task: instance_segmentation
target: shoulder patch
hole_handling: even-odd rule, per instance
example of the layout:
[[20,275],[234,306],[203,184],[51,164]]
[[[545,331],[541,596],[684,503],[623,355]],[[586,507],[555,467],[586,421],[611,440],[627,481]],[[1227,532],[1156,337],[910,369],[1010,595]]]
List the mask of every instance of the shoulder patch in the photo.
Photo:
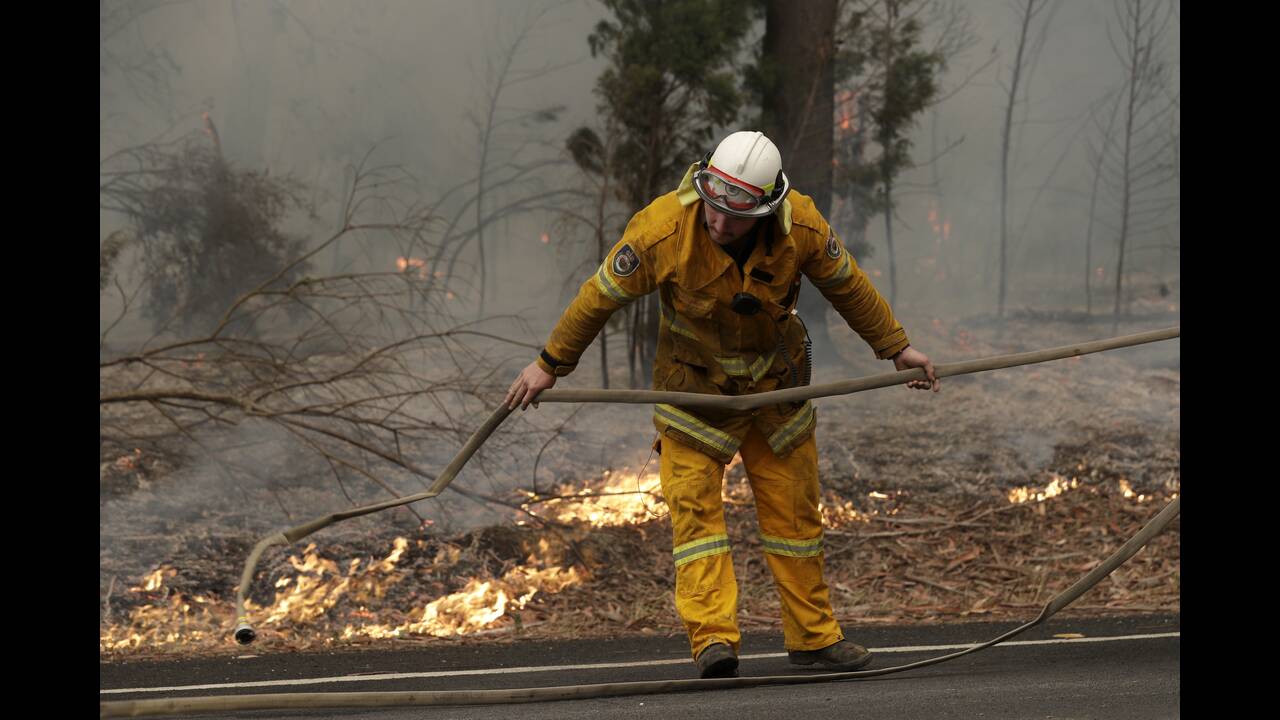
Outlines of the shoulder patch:
[[832,229],[828,229],[828,236],[825,247],[826,254],[833,259],[839,259],[843,250],[842,243]]
[[657,244],[676,233],[686,209],[679,204],[673,192],[659,197],[632,217],[628,223],[623,236],[637,254],[646,254]]
[[612,270],[615,275],[619,277],[626,277],[632,274],[639,266],[639,259],[629,242],[616,252],[612,265]]
[[793,189],[786,197],[791,208],[791,218],[793,225],[803,227],[820,233],[823,226],[828,224],[815,207],[810,197],[804,195]]

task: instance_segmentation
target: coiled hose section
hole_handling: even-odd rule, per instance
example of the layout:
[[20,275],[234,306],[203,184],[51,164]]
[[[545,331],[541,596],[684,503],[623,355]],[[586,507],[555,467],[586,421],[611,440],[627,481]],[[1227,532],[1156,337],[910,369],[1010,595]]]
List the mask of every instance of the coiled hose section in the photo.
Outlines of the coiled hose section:
[[[776,350],[782,357],[789,371],[791,380],[790,387],[799,387],[808,386],[811,382],[813,362],[812,349],[812,342],[802,318],[794,310],[780,318],[773,327],[777,339]],[[804,332],[803,349],[803,355],[804,367],[802,372],[798,371],[790,356],[790,352],[785,339],[786,330],[783,324],[790,318],[799,322]],[[793,403],[793,407],[797,408],[801,407],[803,403]]]
[[[930,666],[970,654],[1003,642],[1049,619],[1138,552],[1179,514],[1181,497],[1176,498],[1112,555],[1062,593],[1050,600],[1035,619],[987,642],[946,655],[888,668],[832,673],[735,678],[647,681],[501,690],[296,693],[281,693],[100,702],[100,717],[125,717],[238,710],[492,704],[530,702],[663,693],[699,689],[723,689],[778,684],[799,684],[874,677]],[[917,368],[815,386],[799,387],[751,395],[733,396],[642,390],[546,390],[539,395],[538,402],[609,402],[635,404],[668,403],[689,407],[746,410],[766,405],[850,394],[927,378],[923,369]],[[268,546],[290,544],[336,522],[438,496],[510,412],[505,404],[499,406],[473,435],[426,492],[331,514],[260,539],[247,558],[238,590],[236,640],[245,645],[256,637],[243,607],[259,559]],[[962,362],[935,365],[935,375],[940,378],[1044,362],[1176,338],[1180,336],[1180,326],[1113,338]]]

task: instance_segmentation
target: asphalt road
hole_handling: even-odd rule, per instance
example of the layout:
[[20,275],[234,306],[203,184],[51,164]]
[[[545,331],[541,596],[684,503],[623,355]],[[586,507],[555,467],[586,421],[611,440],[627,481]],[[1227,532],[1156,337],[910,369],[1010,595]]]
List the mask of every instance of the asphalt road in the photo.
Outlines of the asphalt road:
[[[265,710],[199,715],[205,718],[329,718],[378,720],[519,717],[523,720],[590,718],[727,718],[746,720],[786,717],[903,719],[912,718],[1179,718],[1180,678],[1179,615],[1089,620],[1053,620],[1002,645],[937,666],[866,680],[500,706],[406,707],[371,710]],[[637,638],[604,643],[579,641],[447,646],[443,648],[251,656],[232,649],[227,659],[100,664],[100,701],[186,696],[231,695],[267,692],[419,691],[553,686],[696,677],[683,638]],[[862,628],[848,634],[877,653],[871,668],[884,668],[956,651],[949,646],[979,643],[1015,627],[1018,623],[975,623],[954,625]],[[743,639],[741,672],[746,677],[812,672],[788,665],[779,636],[751,635]],[[1054,638],[1062,634],[1079,634],[1083,638]]]

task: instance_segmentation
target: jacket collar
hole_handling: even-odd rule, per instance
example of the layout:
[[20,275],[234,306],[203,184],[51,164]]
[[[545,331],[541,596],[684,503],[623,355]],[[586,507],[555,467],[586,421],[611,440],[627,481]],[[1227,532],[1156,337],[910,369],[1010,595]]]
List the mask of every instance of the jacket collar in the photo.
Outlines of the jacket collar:
[[711,240],[703,223],[701,202],[695,202],[683,208],[681,240],[677,265],[677,282],[680,287],[692,291],[700,290],[726,272],[734,262],[728,254],[718,248]]
[[[716,247],[709,237],[703,223],[701,200],[692,186],[692,176],[698,166],[695,162],[686,173],[675,194],[683,209],[681,223],[682,227],[677,272],[677,283],[686,290],[697,291],[719,277],[734,264],[733,259],[725,252]],[[775,252],[790,230],[791,222],[791,207],[788,199],[784,199],[782,206],[774,216],[778,224],[773,243]],[[764,241],[758,241],[752,259],[765,251]],[[747,265],[753,264],[749,258]]]

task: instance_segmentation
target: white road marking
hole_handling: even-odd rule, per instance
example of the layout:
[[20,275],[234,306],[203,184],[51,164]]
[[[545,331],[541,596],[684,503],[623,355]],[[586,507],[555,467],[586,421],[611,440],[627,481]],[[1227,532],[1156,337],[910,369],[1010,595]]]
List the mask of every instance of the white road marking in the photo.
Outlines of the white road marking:
[[[264,687],[299,686],[348,682],[370,682],[422,678],[533,673],[575,670],[595,670],[685,664],[693,662],[689,657],[674,659],[613,663],[543,666],[532,666],[470,670],[403,673],[389,673],[313,678],[139,688],[121,688],[100,690],[100,694],[117,694]],[[1180,637],[1180,632],[1082,638],[1009,641],[993,647],[1002,647],[1122,641]],[[902,653],[963,650],[982,643],[868,648],[874,653]],[[786,656],[786,652],[741,655],[740,660],[781,658]]]

